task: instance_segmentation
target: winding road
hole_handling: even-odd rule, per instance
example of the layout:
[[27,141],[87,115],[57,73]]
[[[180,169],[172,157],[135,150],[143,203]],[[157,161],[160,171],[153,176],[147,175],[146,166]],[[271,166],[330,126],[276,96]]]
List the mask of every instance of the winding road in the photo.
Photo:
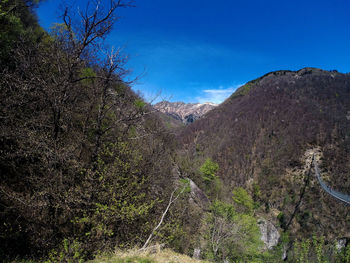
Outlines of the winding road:
[[327,192],[328,194],[332,196],[338,200],[343,202],[347,204],[348,205],[350,205],[350,196],[340,192],[336,191],[332,189],[328,186],[325,183],[322,179],[320,175],[319,169],[317,163],[315,159],[314,158],[314,162],[315,174],[319,183],[323,190]]

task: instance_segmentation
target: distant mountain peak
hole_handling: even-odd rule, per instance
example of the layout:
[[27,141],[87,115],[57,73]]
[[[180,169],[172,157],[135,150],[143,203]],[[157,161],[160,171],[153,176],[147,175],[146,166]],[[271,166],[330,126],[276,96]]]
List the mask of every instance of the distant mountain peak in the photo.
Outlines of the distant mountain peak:
[[193,103],[175,102],[163,101],[154,105],[153,107],[158,110],[176,119],[181,121],[186,124],[191,123],[200,118],[209,111],[218,106],[218,104],[213,103],[209,102],[201,103]]
[[196,104],[198,108],[199,107],[203,105],[207,105],[214,106],[215,107],[219,105],[211,102],[205,102],[203,103],[198,103]]

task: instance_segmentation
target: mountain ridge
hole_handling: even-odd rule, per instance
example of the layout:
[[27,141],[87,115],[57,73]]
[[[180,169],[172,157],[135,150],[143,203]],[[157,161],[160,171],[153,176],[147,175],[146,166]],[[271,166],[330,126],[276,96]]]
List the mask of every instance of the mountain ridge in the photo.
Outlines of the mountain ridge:
[[175,102],[163,101],[158,103],[153,106],[156,110],[160,111],[185,124],[189,124],[195,121],[200,118],[209,111],[217,107],[219,105],[210,102],[202,103],[193,103]]

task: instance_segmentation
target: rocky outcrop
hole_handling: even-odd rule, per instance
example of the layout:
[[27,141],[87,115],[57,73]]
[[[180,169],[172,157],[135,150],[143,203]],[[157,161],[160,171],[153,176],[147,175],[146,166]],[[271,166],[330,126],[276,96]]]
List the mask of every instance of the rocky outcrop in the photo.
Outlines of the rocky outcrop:
[[154,108],[168,115],[177,120],[181,120],[183,123],[188,124],[192,123],[217,106],[217,104],[209,103],[195,103],[173,102],[163,101],[154,105]]
[[276,227],[270,222],[262,218],[261,217],[258,221],[258,225],[260,229],[261,235],[261,239],[264,243],[264,249],[270,249],[277,245],[280,237],[280,235]]
[[349,245],[350,241],[350,238],[339,238],[341,239],[337,239],[336,242],[336,249],[339,251],[346,247],[348,243]]
[[190,194],[191,202],[193,202],[195,203],[204,210],[208,209],[208,208],[210,205],[210,201],[203,191],[190,179],[189,178],[190,183],[190,187],[191,191]]
[[199,248],[195,248],[193,254],[193,259],[200,260],[201,258],[200,257],[201,253],[201,249]]

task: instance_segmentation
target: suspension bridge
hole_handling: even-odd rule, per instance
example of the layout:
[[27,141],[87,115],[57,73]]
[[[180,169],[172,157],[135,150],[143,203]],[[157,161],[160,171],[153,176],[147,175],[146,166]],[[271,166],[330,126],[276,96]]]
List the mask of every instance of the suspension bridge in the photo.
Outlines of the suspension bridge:
[[315,174],[318,181],[318,182],[323,190],[330,195],[338,200],[343,202],[347,204],[348,205],[350,205],[350,196],[346,194],[342,193],[332,189],[328,186],[326,184],[322,179],[320,175],[320,172],[316,161],[313,157],[313,161],[315,170]]

